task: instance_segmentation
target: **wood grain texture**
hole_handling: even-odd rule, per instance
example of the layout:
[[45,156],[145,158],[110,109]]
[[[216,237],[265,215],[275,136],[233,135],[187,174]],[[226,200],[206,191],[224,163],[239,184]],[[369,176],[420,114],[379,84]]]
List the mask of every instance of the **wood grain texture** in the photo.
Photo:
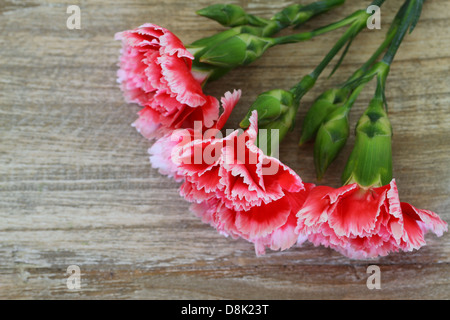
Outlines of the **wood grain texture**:
[[[443,237],[427,236],[427,246],[413,253],[400,253],[373,260],[352,261],[332,250],[308,244],[285,252],[270,252],[264,257],[256,258],[252,244],[222,237],[188,211],[188,204],[179,197],[177,184],[157,173],[149,166],[147,150],[150,144],[130,126],[139,107],[125,104],[115,79],[120,43],[113,40],[114,33],[150,22],[167,27],[187,43],[222,30],[216,23],[196,16],[194,11],[211,3],[207,1],[103,1],[2,0],[0,7],[0,299],[346,299],[450,299],[450,237],[447,232]],[[422,18],[414,32],[406,38],[394,62],[388,82],[387,96],[394,133],[394,172],[402,200],[436,212],[450,223],[450,112],[450,35],[448,28],[450,6],[447,0],[428,0],[424,6]],[[289,88],[316,65],[341,33],[335,31],[305,43],[272,48],[261,59],[250,66],[236,70],[206,88],[207,93],[219,97],[227,90],[242,88],[243,96],[226,127],[234,128],[259,93],[272,88]],[[321,78],[303,100],[297,121],[301,123],[307,109],[318,94],[346,79],[376,48],[401,1],[392,0],[382,7],[382,31],[365,30],[354,42],[341,68],[331,79]],[[312,147],[298,148],[299,127],[285,139],[280,151],[281,160],[298,172],[305,181],[314,182]],[[370,1],[348,1],[345,5],[306,24],[305,29],[315,28],[345,16]],[[292,1],[227,1],[240,4],[252,13],[268,17]],[[329,170],[322,183],[338,187],[340,174],[351,149],[352,137],[345,150]],[[381,267],[381,290],[368,290],[366,268],[373,263]],[[71,3],[81,7],[81,30],[68,30],[66,9]],[[71,291],[66,286],[68,265],[79,265],[81,269],[81,290]],[[361,94],[352,111],[351,120],[354,124],[374,92],[370,84]]]

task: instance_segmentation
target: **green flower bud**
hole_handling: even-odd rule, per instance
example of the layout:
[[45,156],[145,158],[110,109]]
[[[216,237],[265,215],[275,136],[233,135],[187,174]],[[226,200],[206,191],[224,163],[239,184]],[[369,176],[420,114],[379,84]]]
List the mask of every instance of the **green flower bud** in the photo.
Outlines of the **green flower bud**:
[[340,88],[338,89],[331,89],[326,91],[318,97],[308,111],[306,115],[303,123],[301,137],[299,143],[301,145],[313,139],[322,124],[327,116],[344,104],[349,94],[349,90],[344,88]]
[[281,11],[274,15],[274,17],[270,19],[278,22],[282,25],[286,26],[295,25],[300,23],[305,19],[304,17],[306,13],[300,10],[304,7],[303,6],[299,4],[294,4],[285,8]]
[[241,121],[240,126],[243,128],[247,128],[250,124],[249,119],[253,110],[258,110],[258,125],[263,126],[278,119],[288,111],[293,105],[294,100],[291,92],[279,89],[274,89],[260,94],[250,108],[245,118]]
[[231,4],[214,4],[202,9],[197,11],[197,14],[208,18],[218,22],[219,23],[224,26],[231,27],[237,26],[244,25],[249,23],[247,15],[243,8],[237,5]]
[[195,41],[186,47],[191,54],[193,54],[196,60],[204,53],[216,45],[233,36],[240,34],[242,28],[233,28],[220,32],[212,36],[203,38]]
[[274,40],[270,38],[263,38],[247,33],[243,33],[227,39],[224,41],[218,44],[203,54],[200,58],[200,62],[209,64],[225,68],[234,68],[240,66],[249,64],[257,59],[270,47],[274,44]]
[[[257,145],[268,155],[272,155],[272,144],[279,144],[290,130],[294,127],[294,122],[297,109],[295,105],[295,100],[293,95],[291,92],[279,89],[274,89],[260,94],[250,108],[247,114],[240,124],[241,128],[247,128],[250,124],[249,119],[252,113],[252,111],[257,110],[258,114],[258,127],[260,130],[260,134],[265,131],[267,133],[264,137],[264,141],[258,137]],[[276,134],[279,141],[272,141],[272,137]],[[272,131],[277,129],[277,132]]]
[[392,141],[392,128],[386,112],[383,107],[383,101],[379,98],[374,98],[357,123],[355,145],[342,175],[342,180],[345,184],[356,183],[365,187],[387,185],[392,179],[392,151],[391,147]]
[[311,3],[307,5],[294,4],[287,7],[280,12],[275,15],[271,20],[275,20],[282,25],[287,26],[293,26],[297,27],[303,23],[307,21],[312,17],[327,11],[335,7],[343,4],[346,0],[322,0]]
[[188,51],[196,57],[193,62],[192,69],[198,77],[199,79],[203,79],[203,83],[212,81],[218,79],[231,70],[231,68],[223,67],[200,62],[199,60],[201,56],[215,46],[228,39],[236,35],[243,33],[248,33],[256,35],[260,35],[263,31],[259,28],[248,26],[241,26],[232,28],[209,37],[203,38],[196,41],[187,46]]
[[341,106],[329,114],[323,122],[319,129],[318,129],[314,147],[314,159],[317,178],[320,180],[328,167],[337,156],[345,144],[349,135],[349,125],[348,114],[349,110],[348,106]]

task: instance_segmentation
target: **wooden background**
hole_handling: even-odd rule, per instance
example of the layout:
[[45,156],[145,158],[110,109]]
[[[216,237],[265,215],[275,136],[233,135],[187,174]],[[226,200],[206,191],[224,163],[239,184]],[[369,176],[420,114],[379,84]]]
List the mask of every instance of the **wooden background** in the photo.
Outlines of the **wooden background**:
[[[151,145],[130,126],[140,108],[125,103],[115,80],[120,43],[112,39],[116,32],[151,22],[167,27],[187,43],[222,30],[218,24],[195,15],[194,11],[212,3],[207,1],[102,1],[2,0],[0,4],[0,299],[362,299],[450,299],[450,236],[447,232],[443,237],[427,236],[428,246],[414,253],[399,253],[375,260],[350,260],[330,249],[309,244],[283,252],[269,252],[266,256],[257,258],[251,243],[223,237],[188,211],[188,204],[178,196],[177,184],[153,170],[148,161],[147,149]],[[450,69],[450,6],[448,0],[428,0],[424,6],[422,18],[414,32],[406,38],[393,64],[387,91],[394,134],[394,174],[398,183],[401,200],[438,213],[450,223],[450,152]],[[243,96],[226,127],[235,128],[258,93],[275,88],[289,88],[317,64],[342,32],[334,32],[305,43],[272,48],[254,65],[236,70],[206,88],[207,93],[219,97],[226,91],[241,87]],[[314,98],[326,89],[341,82],[366,59],[377,46],[402,0],[390,0],[382,8],[382,30],[365,30],[355,41],[341,68],[331,79],[321,78],[303,100],[298,119],[299,124]],[[280,159],[297,171],[305,181],[314,182],[312,147],[298,148],[299,130],[298,126],[280,148]],[[345,5],[306,24],[304,31],[329,23],[368,5],[369,1],[348,1]],[[268,17],[293,1],[228,1],[240,4],[252,13]],[[329,171],[322,182],[336,187],[352,143],[352,137],[343,153]],[[67,30],[67,6],[74,4],[81,7],[81,30]],[[81,270],[81,290],[71,291],[66,286],[68,265],[78,265]],[[373,263],[381,269],[381,290],[368,290],[366,268]],[[352,126],[372,97],[374,86],[369,85],[362,93],[352,112]]]

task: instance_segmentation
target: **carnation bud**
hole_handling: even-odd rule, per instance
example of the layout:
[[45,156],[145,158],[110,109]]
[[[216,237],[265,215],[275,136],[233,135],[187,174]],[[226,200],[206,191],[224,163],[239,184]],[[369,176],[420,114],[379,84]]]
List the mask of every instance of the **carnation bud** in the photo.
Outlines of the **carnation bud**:
[[312,17],[327,11],[335,7],[343,4],[346,0],[321,0],[306,5],[294,4],[289,6],[285,8],[280,12],[275,15],[272,19],[283,25],[297,27],[303,23],[307,21]]
[[349,127],[348,114],[349,110],[348,106],[341,106],[336,109],[327,116],[321,125],[317,132],[314,148],[314,159],[317,178],[320,180],[328,167],[337,156],[345,144],[349,135]]
[[208,18],[218,22],[219,23],[224,26],[231,27],[243,25],[248,24],[249,20],[246,13],[243,8],[237,5],[231,4],[214,4],[200,10],[196,12],[197,14]]
[[241,28],[233,28],[220,32],[211,36],[200,39],[186,46],[190,53],[193,54],[196,60],[204,53],[216,45],[231,37],[236,35],[241,32]]
[[285,8],[281,11],[276,14],[275,15],[272,19],[278,22],[283,25],[289,26],[290,25],[297,25],[304,21],[305,20],[307,20],[307,12],[301,11],[301,9],[305,6],[303,6],[299,4],[294,4]]
[[383,107],[383,100],[379,98],[374,98],[357,123],[355,145],[342,175],[342,181],[347,184],[356,182],[363,187],[387,185],[392,179],[392,152],[391,148],[392,140],[392,128],[386,112]]
[[270,38],[264,38],[247,33],[243,33],[231,37],[221,42],[204,53],[200,58],[200,62],[226,68],[234,68],[243,65],[249,64],[256,60],[270,47],[274,44],[274,40]]
[[[294,97],[291,92],[280,89],[274,89],[260,94],[250,108],[247,114],[240,124],[241,128],[247,128],[250,124],[249,119],[252,113],[252,111],[257,110],[258,116],[258,125],[259,129],[266,129],[267,134],[266,136],[267,140],[261,146],[261,141],[258,140],[258,145],[266,154],[271,155],[273,150],[271,148],[274,143],[279,144],[286,135],[293,127],[297,109]],[[278,130],[278,141],[271,142],[271,138],[273,134],[272,129]],[[267,146],[267,151],[263,149]]]
[[293,96],[291,92],[280,89],[275,89],[263,93],[258,96],[255,101],[250,108],[245,118],[241,121],[240,126],[243,128],[247,128],[250,124],[249,119],[251,115],[253,110],[258,110],[258,125],[263,126],[278,119],[288,111],[292,107],[293,103]]
[[223,31],[212,36],[200,39],[194,42],[186,47],[195,58],[193,62],[192,69],[193,75],[199,82],[203,83],[207,81],[212,81],[218,79],[231,70],[231,68],[199,62],[202,55],[222,42],[241,33],[247,33],[256,35],[260,35],[263,31],[259,28],[250,26],[239,26]]
[[306,115],[303,123],[301,137],[299,143],[301,145],[313,139],[319,129],[319,128],[327,116],[344,104],[349,93],[349,90],[344,88],[340,88],[336,89],[331,89],[326,91],[318,97],[308,111]]

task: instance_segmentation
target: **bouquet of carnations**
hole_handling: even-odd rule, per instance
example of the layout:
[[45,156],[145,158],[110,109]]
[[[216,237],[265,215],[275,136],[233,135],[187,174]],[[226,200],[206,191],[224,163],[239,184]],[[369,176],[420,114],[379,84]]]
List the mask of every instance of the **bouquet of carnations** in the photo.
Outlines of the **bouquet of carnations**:
[[[122,42],[118,79],[126,101],[142,106],[133,125],[145,138],[155,141],[149,150],[151,166],[180,183],[180,195],[191,203],[190,210],[225,236],[245,239],[255,244],[256,255],[263,255],[266,249],[285,250],[306,241],[332,248],[352,259],[372,258],[399,251],[412,251],[425,245],[425,235],[429,230],[441,237],[448,225],[435,213],[401,201],[392,172],[392,132],[385,93],[387,77],[395,55],[406,34],[412,32],[419,20],[424,0],[405,0],[390,25],[384,39],[372,56],[341,85],[323,92],[310,107],[301,126],[300,146],[313,140],[315,168],[319,180],[342,149],[350,134],[349,114],[354,103],[367,83],[376,80],[376,91],[356,125],[354,146],[342,175],[342,187],[336,188],[304,182],[297,173],[279,160],[279,144],[292,130],[302,97],[315,85],[317,79],[338,53],[343,52],[332,73],[338,69],[353,40],[367,25],[372,13],[363,8],[343,19],[311,31],[277,36],[281,30],[298,26],[322,13],[343,4],[346,0],[322,0],[305,5],[295,4],[288,6],[268,19],[249,14],[240,5],[218,4],[199,10],[198,14],[214,20],[227,28],[223,31],[185,46],[170,30],[147,22],[136,29],[116,33],[116,39]],[[289,89],[275,88],[259,95],[240,124],[241,128],[225,135],[221,131],[241,96],[241,91],[226,92],[220,100],[203,92],[204,86],[234,69],[254,62],[273,46],[301,42],[343,28],[343,34],[317,66]],[[379,8],[385,0],[374,0],[370,8]]]

